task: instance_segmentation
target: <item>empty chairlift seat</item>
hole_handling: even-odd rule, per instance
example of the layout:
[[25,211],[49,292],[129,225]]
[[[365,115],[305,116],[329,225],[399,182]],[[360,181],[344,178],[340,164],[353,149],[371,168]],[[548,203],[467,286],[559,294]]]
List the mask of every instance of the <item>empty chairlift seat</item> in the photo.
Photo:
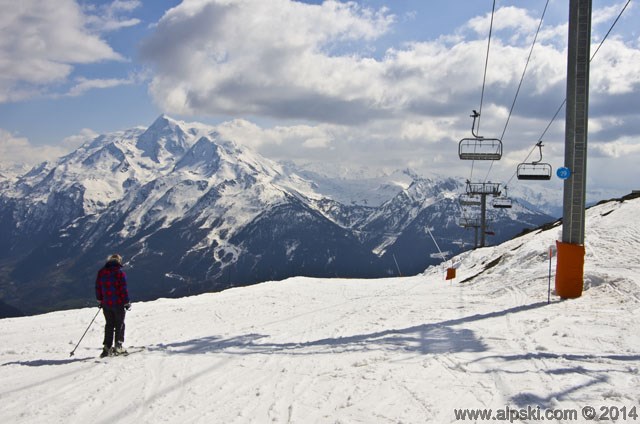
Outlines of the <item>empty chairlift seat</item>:
[[464,138],[459,143],[459,158],[462,160],[500,160],[502,155],[502,143],[500,139],[484,138]]
[[493,202],[492,200],[492,205],[494,208],[503,209],[511,208],[512,206],[512,202],[511,198],[509,198],[508,194],[508,190],[507,186],[504,186],[504,189],[501,195],[494,197]]
[[510,198],[506,197],[495,197],[492,202],[492,206],[495,208],[501,209],[512,208],[512,201]]
[[541,163],[520,163],[517,168],[517,178],[520,180],[550,180],[552,173],[552,168],[550,164],[546,163]]
[[478,217],[460,217],[458,221],[458,225],[461,227],[468,228],[479,228],[481,225],[480,218]]
[[518,165],[516,175],[519,180],[551,180],[552,168],[550,164],[542,162],[542,148],[543,146],[542,141],[538,141],[535,147],[538,147],[539,153],[539,159],[536,161],[521,163]]
[[481,201],[480,197],[476,195],[467,194],[464,194],[460,195],[459,200],[460,205],[465,206],[479,206],[481,205]]

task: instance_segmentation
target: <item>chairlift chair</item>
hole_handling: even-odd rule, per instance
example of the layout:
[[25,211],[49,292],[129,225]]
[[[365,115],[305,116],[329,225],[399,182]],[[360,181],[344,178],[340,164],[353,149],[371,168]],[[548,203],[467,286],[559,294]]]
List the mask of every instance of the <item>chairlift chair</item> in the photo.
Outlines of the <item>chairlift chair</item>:
[[469,194],[464,194],[460,195],[459,200],[460,205],[465,206],[477,206],[481,205],[481,200],[478,196]]
[[467,195],[491,195],[496,196],[500,194],[500,183],[484,182],[472,182],[467,179],[465,191]]
[[501,209],[512,208],[512,201],[510,198],[506,197],[498,197],[493,199],[492,204],[493,208]]
[[476,217],[460,217],[458,221],[458,225],[465,228],[471,228],[480,227],[480,218]]
[[472,115],[473,121],[471,132],[472,132],[473,138],[463,138],[459,143],[459,158],[462,160],[500,160],[502,155],[502,144],[501,140],[493,138],[485,138],[480,136],[475,133],[475,123],[480,114],[474,110]]
[[501,209],[512,208],[512,201],[507,195],[507,188],[505,185],[504,189],[504,193],[496,197],[492,200],[492,204],[493,208]]
[[517,178],[520,180],[550,180],[552,173],[552,168],[550,164],[546,163],[520,163],[517,168]]
[[487,138],[464,138],[459,143],[459,158],[462,160],[500,160],[502,155],[502,143],[499,139]]
[[520,163],[517,167],[516,175],[519,180],[551,180],[552,168],[550,164],[541,162],[542,160],[542,141],[539,141],[536,146],[539,148],[539,160],[536,161]]

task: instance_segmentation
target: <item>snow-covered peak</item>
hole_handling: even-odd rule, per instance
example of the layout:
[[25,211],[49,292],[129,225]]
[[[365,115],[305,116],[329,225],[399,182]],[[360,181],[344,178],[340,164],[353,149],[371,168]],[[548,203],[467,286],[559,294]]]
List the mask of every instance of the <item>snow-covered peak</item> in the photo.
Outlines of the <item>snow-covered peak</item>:
[[325,197],[346,205],[357,205],[377,207],[388,201],[401,192],[409,188],[417,178],[417,174],[404,170],[398,170],[391,172],[385,172],[364,167],[355,167],[351,168],[338,165],[312,163],[296,164],[286,161],[283,165],[284,172],[299,175],[303,178],[313,182],[316,191]]
[[173,162],[187,150],[193,140],[194,135],[189,133],[182,127],[181,123],[170,118],[165,115],[161,115],[138,139],[136,146],[142,151],[144,156],[151,158],[155,162],[164,162],[168,161]]
[[162,114],[149,126],[147,131],[151,133],[158,133],[156,134],[171,132],[176,132],[180,131],[184,132],[182,126],[185,125],[184,122],[176,120],[170,117],[165,114]]
[[209,175],[217,170],[220,162],[219,148],[213,141],[206,137],[201,137],[182,157],[175,166],[175,170],[185,169],[187,168],[191,170],[191,172],[199,172],[205,175]]

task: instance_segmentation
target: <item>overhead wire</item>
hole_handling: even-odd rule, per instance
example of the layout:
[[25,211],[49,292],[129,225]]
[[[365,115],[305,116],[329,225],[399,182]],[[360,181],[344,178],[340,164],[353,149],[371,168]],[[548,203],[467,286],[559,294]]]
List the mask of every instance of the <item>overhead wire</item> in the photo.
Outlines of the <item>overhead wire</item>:
[[479,115],[477,121],[477,131],[479,134],[481,116],[482,116],[483,101],[486,84],[487,71],[489,58],[490,48],[492,33],[495,11],[496,0],[493,0],[492,10],[490,24],[487,46],[485,61],[483,80],[481,94],[479,110]]
[[[479,134],[480,126],[480,120],[481,120],[486,83],[490,49],[495,14],[496,0],[493,0],[487,44],[483,76],[479,108],[477,113],[474,109],[474,115],[472,115],[474,122],[472,128],[472,134],[474,135]],[[464,221],[468,221],[470,218],[468,215],[468,210],[466,206],[462,206],[461,209]],[[472,160],[470,174],[468,181],[472,181],[475,163],[475,160]],[[474,128],[476,124],[476,118],[477,120],[477,126],[474,133]]]
[[[503,139],[509,124],[522,84],[527,69],[531,59],[533,49],[536,43],[547,8],[550,0],[547,0],[543,11],[540,20],[522,75],[506,122],[500,140]],[[480,118],[482,111],[485,90],[492,31],[494,21],[496,0],[493,3],[485,63],[480,103],[480,112],[478,115],[477,133],[479,134],[480,122]],[[541,143],[543,138],[555,120],[566,103],[566,97],[544,130],[539,139],[529,152],[524,160],[527,161],[537,146]],[[601,41],[596,50],[590,58],[590,62],[592,61],[624,12],[632,0],[628,0]],[[484,181],[486,182],[492,169],[494,160],[493,159]],[[472,160],[471,173],[469,180],[472,181],[475,160]],[[505,185],[508,186],[517,174],[517,169]],[[466,208],[462,207],[463,216],[466,216]]]
[[[495,14],[496,0],[493,0],[492,10],[491,14],[489,31],[487,45],[483,77],[479,109],[477,119],[477,126],[476,133],[479,134],[480,122],[482,114],[483,102],[485,90],[488,65],[490,49],[494,19]],[[471,166],[471,171],[469,180],[472,180],[474,166],[475,160],[473,160]],[[474,122],[475,124],[475,117]]]
[[[509,124],[520,91],[531,59],[534,48],[536,44],[541,27],[543,23],[546,12],[549,4],[549,0],[546,0],[546,2],[538,24],[530,50],[519,82],[512,104],[501,135],[499,140],[503,140]],[[488,171],[485,177],[484,181],[486,182],[492,169],[493,165],[495,161],[492,160]]]
[[610,28],[603,38],[596,50],[592,55],[590,59],[590,63],[594,58],[596,54],[597,54],[604,42],[608,37],[611,32],[626,9],[630,3],[631,1],[632,0],[628,0],[612,24]]
[[[628,0],[625,4],[614,21],[605,35],[592,55],[591,54],[590,62],[592,62],[595,57],[604,43],[623,14],[627,8],[631,1],[632,0]],[[529,152],[523,162],[527,161],[539,142],[542,141],[547,132],[559,114],[566,104],[566,96],[565,98],[551,119],[548,125],[547,125],[536,143]],[[507,186],[517,174],[517,169],[512,175],[508,181]]]

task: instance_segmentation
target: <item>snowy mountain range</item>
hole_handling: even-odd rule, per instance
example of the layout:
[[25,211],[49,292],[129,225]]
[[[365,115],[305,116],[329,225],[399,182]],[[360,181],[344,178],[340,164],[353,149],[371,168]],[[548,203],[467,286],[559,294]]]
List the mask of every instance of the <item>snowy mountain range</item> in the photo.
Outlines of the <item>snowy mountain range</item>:
[[[467,213],[457,201],[465,182],[448,178],[422,177],[408,170],[386,175],[352,177],[287,163],[281,165],[222,137],[213,126],[179,121],[162,115],[149,128],[135,128],[99,136],[56,161],[42,163],[22,175],[0,179],[0,300],[29,314],[84,305],[93,298],[92,279],[108,254],[119,251],[125,258],[132,296],[138,299],[182,296],[299,275],[353,277],[374,277],[417,273],[442,259],[431,257],[439,251],[457,253],[474,240],[472,234],[459,226],[459,217]],[[526,228],[532,228],[553,219],[524,200],[514,199],[514,208],[491,212],[492,244],[508,239]]]

